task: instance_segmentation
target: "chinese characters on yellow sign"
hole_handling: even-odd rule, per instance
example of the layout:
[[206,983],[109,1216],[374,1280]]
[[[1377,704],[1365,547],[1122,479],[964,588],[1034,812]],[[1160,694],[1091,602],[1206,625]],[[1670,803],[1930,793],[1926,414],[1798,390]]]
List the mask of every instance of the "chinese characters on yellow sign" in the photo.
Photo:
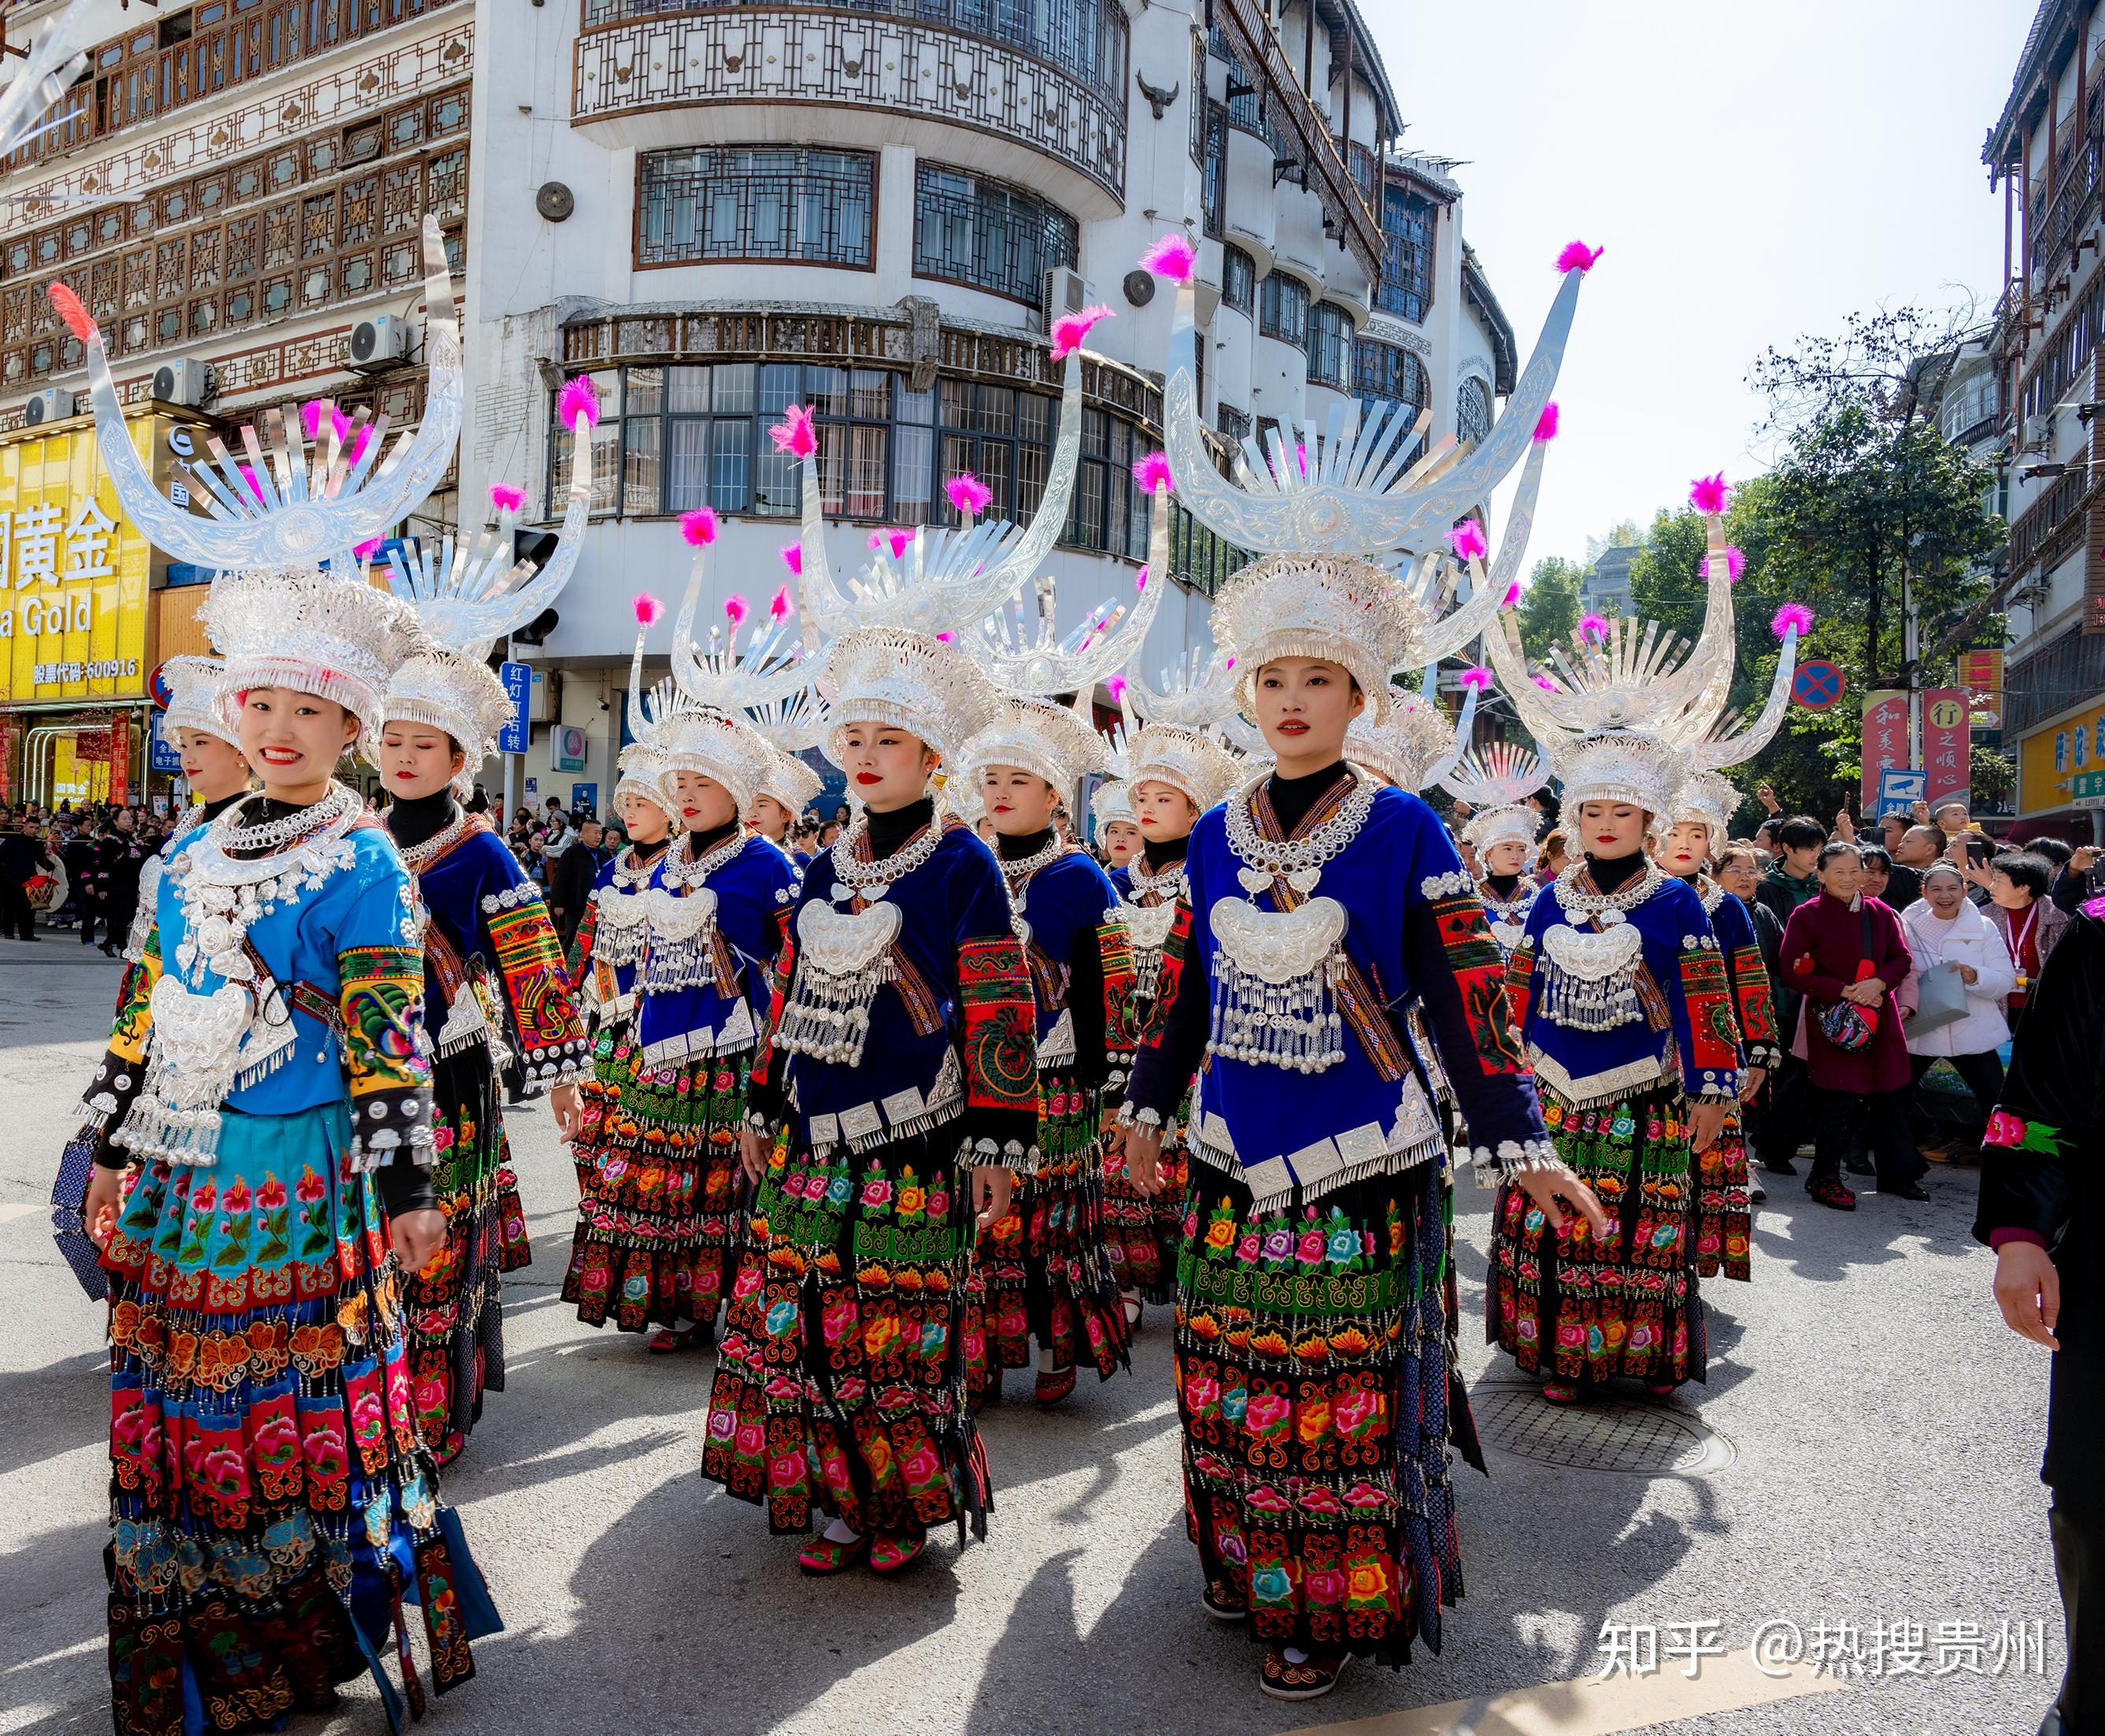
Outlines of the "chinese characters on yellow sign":
[[[89,427],[38,435],[30,432],[0,443],[0,704],[140,697],[150,669],[147,614],[153,553],[145,538],[122,517]],[[166,468],[160,437],[166,419],[143,415],[129,422],[135,442],[156,477]]]

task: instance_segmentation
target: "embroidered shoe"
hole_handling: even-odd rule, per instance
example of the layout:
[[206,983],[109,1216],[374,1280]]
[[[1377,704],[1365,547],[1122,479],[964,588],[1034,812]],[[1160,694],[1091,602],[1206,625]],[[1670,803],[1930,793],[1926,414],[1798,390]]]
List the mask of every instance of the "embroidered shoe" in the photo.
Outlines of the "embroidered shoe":
[[1201,1595],[1202,1608],[1211,1618],[1225,1622],[1238,1622],[1245,1618],[1248,1613],[1246,1603],[1231,1582],[1223,1577],[1207,1581]]
[[833,1541],[820,1536],[798,1554],[798,1564],[802,1573],[812,1577],[827,1577],[842,1573],[854,1565],[870,1549],[870,1539],[866,1535],[847,1542]]
[[1828,1176],[1808,1180],[1806,1191],[1812,1200],[1826,1206],[1841,1210],[1854,1210],[1857,1204],[1857,1196],[1836,1177]]
[[1034,1397],[1039,1404],[1048,1407],[1056,1405],[1068,1398],[1075,1390],[1077,1380],[1077,1368],[1071,1365],[1066,1369],[1040,1372],[1037,1375]]
[[898,1573],[918,1559],[926,1546],[925,1534],[908,1538],[890,1532],[876,1532],[869,1541],[869,1564],[875,1573],[887,1576]]
[[646,1341],[647,1350],[657,1353],[677,1353],[691,1349],[708,1347],[713,1341],[713,1334],[706,1323],[696,1323],[683,1328],[662,1327]]
[[1547,1380],[1543,1383],[1541,1390],[1544,1399],[1553,1405],[1568,1406],[1578,1404],[1581,1395],[1576,1383],[1562,1380]]
[[1287,1700],[1307,1700],[1323,1697],[1333,1690],[1350,1654],[1343,1653],[1312,1656],[1298,1664],[1288,1662],[1282,1649],[1268,1649],[1261,1664],[1260,1683],[1262,1691],[1270,1697]]

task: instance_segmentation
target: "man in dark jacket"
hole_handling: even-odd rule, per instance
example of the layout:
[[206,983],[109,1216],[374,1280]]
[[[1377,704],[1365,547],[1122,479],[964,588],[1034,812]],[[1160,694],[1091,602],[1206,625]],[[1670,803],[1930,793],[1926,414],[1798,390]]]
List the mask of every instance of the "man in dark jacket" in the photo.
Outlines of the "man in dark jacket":
[[125,943],[136,907],[141,877],[148,848],[136,832],[132,811],[118,808],[112,816],[110,830],[101,842],[99,888],[105,928],[101,950],[113,958]]
[[1824,828],[1809,817],[1799,816],[1781,821],[1774,832],[1781,859],[1765,875],[1755,896],[1775,915],[1780,925],[1785,925],[1796,907],[1819,893],[1816,866],[1818,855],[1828,836]]
[[2097,1473],[2105,1456],[2105,1107],[2096,1083],[2105,1072],[2105,901],[2094,901],[2076,915],[2042,971],[2013,1043],[2010,1070],[1982,1146],[1975,1237],[1996,1250],[1996,1302],[2011,1330],[2051,1349],[2043,1479],[2050,1489],[2049,1530],[2066,1622],[2067,1668],[2056,1704],[2040,1726],[2040,1736],[2065,1736],[2105,1728],[2105,1482]]
[[548,906],[566,955],[585,912],[600,868],[610,853],[603,847],[601,822],[589,817],[582,822],[575,841],[552,860],[549,870]]
[[43,870],[43,848],[28,821],[10,819],[0,833],[0,938],[17,938],[31,942],[36,940],[34,911],[27,892],[27,882]]
[[92,821],[83,817],[62,853],[79,919],[82,944],[93,944],[97,927],[104,919],[101,888],[101,841],[98,829]]

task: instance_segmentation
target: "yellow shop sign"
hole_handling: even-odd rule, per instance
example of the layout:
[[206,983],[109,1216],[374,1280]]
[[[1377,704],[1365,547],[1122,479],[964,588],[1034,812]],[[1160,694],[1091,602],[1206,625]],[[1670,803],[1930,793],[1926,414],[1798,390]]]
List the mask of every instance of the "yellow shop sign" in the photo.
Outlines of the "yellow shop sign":
[[[153,665],[148,605],[155,556],[146,538],[123,518],[101,459],[92,425],[85,423],[51,432],[23,431],[0,438],[0,705],[141,697]],[[160,486],[166,478],[168,418],[142,413],[127,421],[136,445]]]

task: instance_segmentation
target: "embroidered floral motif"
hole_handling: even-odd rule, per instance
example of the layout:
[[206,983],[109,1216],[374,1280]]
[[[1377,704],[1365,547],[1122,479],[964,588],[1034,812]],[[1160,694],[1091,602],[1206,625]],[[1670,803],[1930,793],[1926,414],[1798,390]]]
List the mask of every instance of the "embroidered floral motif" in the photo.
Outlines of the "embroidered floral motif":
[[1468,893],[1440,900],[1430,905],[1439,936],[1455,977],[1480,1064],[1486,1074],[1517,1074],[1526,1069],[1517,1035],[1518,1022],[1508,998],[1508,967],[1490,932],[1486,914],[1472,887]]
[[962,1045],[968,1107],[1036,1112],[1038,1095],[1034,998],[1021,944],[1011,936],[965,942],[958,960]]

